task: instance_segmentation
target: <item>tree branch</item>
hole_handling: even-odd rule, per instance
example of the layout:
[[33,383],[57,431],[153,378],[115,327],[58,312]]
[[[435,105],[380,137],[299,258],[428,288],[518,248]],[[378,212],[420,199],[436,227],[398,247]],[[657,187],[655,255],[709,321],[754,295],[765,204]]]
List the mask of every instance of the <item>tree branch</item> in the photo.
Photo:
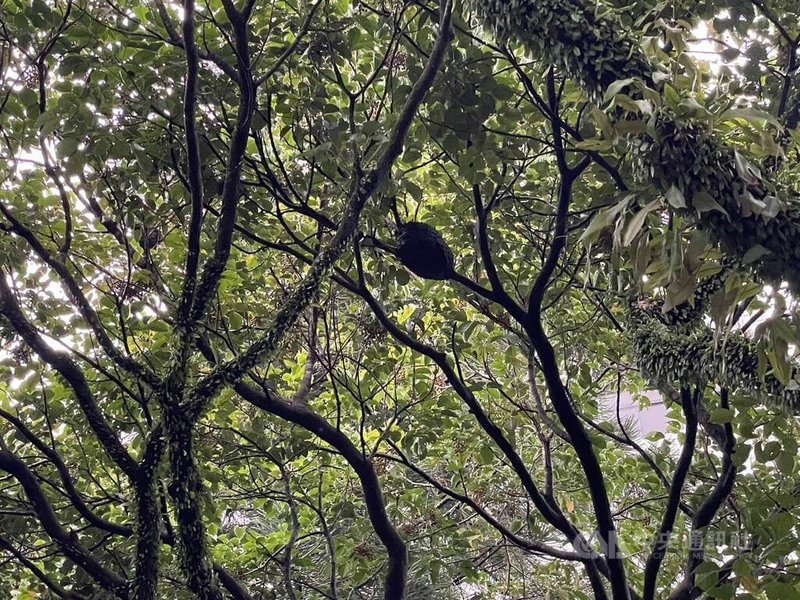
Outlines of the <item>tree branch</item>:
[[75,592],[65,589],[40,569],[37,565],[5,539],[0,536],[0,549],[4,550],[8,552],[35,576],[47,586],[47,588],[57,596],[65,600],[89,600],[89,598]]
[[685,441],[671,483],[666,510],[663,515],[659,532],[646,562],[644,573],[643,600],[654,600],[655,596],[657,579],[660,566],[665,557],[681,498],[682,489],[689,471],[694,453],[698,424],[696,408],[698,396],[702,391],[698,389],[694,393],[684,388],[681,392],[681,402],[686,424]]
[[469,507],[479,516],[511,543],[529,552],[563,560],[585,562],[592,559],[573,552],[566,551],[549,546],[545,543],[534,540],[525,539],[514,533],[496,519],[486,510],[466,494],[462,494],[445,485],[411,462],[403,452],[394,443],[389,442],[395,452],[399,455],[400,459],[387,455],[385,457],[399,462],[411,470],[441,493]]
[[10,474],[20,483],[33,510],[47,535],[56,543],[65,556],[85,571],[101,586],[122,600],[128,600],[128,591],[126,579],[105,567],[80,543],[75,534],[65,530],[60,523],[49,501],[42,490],[37,479],[21,459],[6,451],[0,449],[0,469]]
[[[704,550],[705,530],[710,524],[719,509],[729,496],[734,486],[737,470],[732,458],[735,448],[735,439],[731,422],[727,422],[723,425],[724,437],[722,448],[722,470],[712,491],[703,501],[696,511],[691,524],[690,546],[683,579],[676,587],[670,595],[668,600],[688,600],[694,597],[694,592],[696,588],[696,578],[695,571],[702,562],[705,555]],[[725,387],[721,390],[721,408],[729,408],[728,401],[728,391]]]
[[0,314],[4,315],[29,347],[46,363],[52,367],[67,381],[98,440],[110,458],[130,477],[135,477],[137,473],[137,465],[120,441],[116,433],[107,421],[96,401],[83,373],[68,356],[56,352],[49,346],[22,312],[13,293],[6,282],[5,276],[0,270]]
[[387,514],[379,480],[372,464],[358,449],[343,432],[333,426],[325,419],[303,404],[293,404],[261,391],[243,382],[234,385],[234,390],[247,401],[269,413],[296,424],[311,432],[336,449],[344,458],[359,478],[368,514],[374,530],[386,549],[388,556],[388,565],[384,599],[389,600],[403,600],[405,591],[407,562],[407,553],[405,544]]
[[249,371],[276,350],[278,344],[316,294],[329,270],[345,250],[356,231],[362,210],[375,191],[388,175],[393,163],[402,151],[404,141],[419,107],[433,83],[451,39],[452,4],[448,1],[442,4],[442,16],[439,33],[433,50],[420,77],[412,89],[389,138],[387,146],[374,168],[363,182],[357,176],[343,216],[335,234],[314,259],[308,273],[279,309],[265,335],[251,346],[237,358],[217,368],[197,385],[188,402],[188,409],[194,419],[198,419],[212,398],[225,386],[237,382]]
[[99,317],[65,264],[45,247],[32,231],[21,222],[15,216],[4,204],[0,202],[0,211],[11,224],[11,230],[25,240],[34,252],[38,256],[55,271],[59,278],[59,282],[73,305],[77,308],[84,320],[90,327],[104,351],[116,364],[125,371],[150,387],[156,387],[160,385],[160,380],[157,375],[131,357],[124,354],[118,349],[108,335]]

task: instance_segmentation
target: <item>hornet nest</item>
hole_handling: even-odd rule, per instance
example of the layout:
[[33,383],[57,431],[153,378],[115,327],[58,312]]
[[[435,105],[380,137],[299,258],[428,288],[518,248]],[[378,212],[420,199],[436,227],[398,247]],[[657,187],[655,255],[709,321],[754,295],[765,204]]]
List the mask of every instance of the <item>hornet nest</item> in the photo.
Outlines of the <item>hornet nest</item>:
[[426,223],[412,221],[399,226],[396,255],[404,266],[415,274],[425,279],[438,280],[448,279],[454,271],[454,254],[442,237],[434,227]]

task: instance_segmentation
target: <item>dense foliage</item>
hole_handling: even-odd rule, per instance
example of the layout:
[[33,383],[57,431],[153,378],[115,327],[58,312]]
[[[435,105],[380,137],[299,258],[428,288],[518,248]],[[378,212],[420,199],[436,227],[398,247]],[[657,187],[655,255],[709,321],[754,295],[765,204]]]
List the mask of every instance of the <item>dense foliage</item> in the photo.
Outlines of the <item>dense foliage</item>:
[[[800,389],[798,288],[800,280],[800,11],[791,0],[687,1],[490,0],[452,1],[271,0],[2,0],[0,9],[0,597],[90,599],[503,599],[688,600],[698,598],[769,600],[800,598]],[[660,394],[668,407],[660,429],[645,438],[622,412],[628,399],[644,409]]]

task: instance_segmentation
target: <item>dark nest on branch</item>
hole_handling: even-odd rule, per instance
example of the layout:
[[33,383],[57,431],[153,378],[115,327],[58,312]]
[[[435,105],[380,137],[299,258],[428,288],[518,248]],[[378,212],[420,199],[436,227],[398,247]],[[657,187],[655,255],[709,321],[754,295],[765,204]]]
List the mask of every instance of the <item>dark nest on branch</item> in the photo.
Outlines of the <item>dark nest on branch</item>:
[[422,222],[410,222],[401,226],[398,236],[398,242],[397,255],[402,264],[412,272],[422,278],[436,280],[448,279],[454,271],[454,256],[448,245],[434,227]]

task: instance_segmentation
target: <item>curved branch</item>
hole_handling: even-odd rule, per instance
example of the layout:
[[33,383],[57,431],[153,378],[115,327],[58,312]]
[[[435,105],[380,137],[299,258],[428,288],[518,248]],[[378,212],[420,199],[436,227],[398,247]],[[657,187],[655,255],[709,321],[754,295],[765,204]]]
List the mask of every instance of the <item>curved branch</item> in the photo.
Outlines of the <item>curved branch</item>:
[[7,451],[0,450],[0,468],[14,477],[21,485],[40,523],[47,534],[70,560],[80,567],[101,586],[123,600],[128,600],[128,586],[125,578],[103,566],[79,541],[74,533],[68,532],[63,528],[36,477],[28,468],[23,461]]
[[[614,600],[626,600],[630,597],[624,563],[618,544],[616,528],[602,470],[590,438],[573,407],[571,401],[562,381],[555,351],[544,329],[542,318],[542,306],[545,294],[566,244],[568,207],[571,201],[573,185],[590,161],[587,157],[574,168],[568,167],[564,154],[560,122],[553,116],[551,123],[561,180],[551,248],[540,273],[533,286],[528,301],[528,320],[525,324],[528,335],[542,366],[542,370],[552,403],[561,424],[569,437],[585,475],[594,509],[599,535],[603,540]],[[551,72],[548,78],[549,95],[555,114],[556,98],[554,80]]]
[[[569,542],[575,544],[584,551],[590,546],[578,529],[565,517],[562,511],[541,492],[521,457],[503,432],[483,409],[479,401],[460,378],[445,354],[415,339],[403,331],[388,317],[380,304],[367,288],[363,276],[363,271],[359,270],[360,281],[358,285],[340,278],[350,290],[362,297],[387,331],[403,345],[431,359],[444,374],[451,387],[467,405],[481,427],[510,463],[526,492],[538,510],[546,520],[562,533]],[[607,596],[599,574],[605,572],[606,564],[599,560],[584,563],[597,600],[604,600]],[[356,264],[360,267],[360,256],[356,252]]]
[[187,250],[181,296],[177,312],[177,325],[186,328],[195,295],[196,279],[199,264],[203,214],[203,191],[199,145],[196,120],[196,112],[199,83],[199,61],[195,37],[195,0],[183,0],[183,38],[187,64],[183,111],[187,158],[187,177],[191,201],[191,208],[187,246]]
[[[733,455],[735,448],[735,439],[731,422],[726,422],[723,426],[722,455],[722,470],[712,491],[703,501],[696,511],[691,524],[690,546],[683,579],[669,596],[669,600],[689,600],[695,597],[694,593],[696,589],[696,569],[703,561],[705,554],[704,549],[705,531],[717,513],[732,491],[735,481],[737,469],[733,459]],[[724,387],[721,392],[721,407],[728,409],[728,391]]]
[[686,423],[686,436],[681,454],[679,458],[669,491],[669,497],[657,538],[647,559],[644,571],[643,600],[654,600],[659,569],[664,558],[669,544],[669,537],[672,531],[680,502],[682,489],[689,471],[694,453],[698,424],[696,405],[701,391],[697,390],[693,393],[685,389],[681,393],[681,401]]
[[75,279],[69,271],[65,263],[51,253],[47,249],[30,229],[17,219],[13,213],[0,202],[0,211],[11,224],[11,230],[25,240],[34,252],[38,256],[55,271],[67,296],[94,333],[100,345],[109,357],[122,369],[150,387],[156,387],[160,385],[160,380],[157,375],[131,357],[124,354],[116,347],[106,331],[98,315],[86,297]]
[[25,342],[43,361],[52,367],[67,381],[98,440],[110,458],[131,478],[136,476],[138,469],[136,462],[122,444],[116,433],[106,419],[96,401],[83,373],[68,356],[56,352],[49,346],[22,312],[12,291],[6,282],[4,273],[0,270],[0,314],[5,316],[12,326]]
[[466,494],[462,494],[448,487],[437,480],[422,469],[411,462],[403,452],[394,444],[390,442],[391,447],[399,454],[400,459],[387,455],[381,455],[399,462],[411,470],[441,493],[469,507],[485,521],[511,543],[529,552],[543,555],[563,560],[586,562],[589,558],[576,553],[552,547],[542,542],[523,538],[511,531],[496,519],[486,510]]
[[66,600],[89,600],[89,598],[75,592],[65,589],[44,572],[32,561],[5,539],[0,536],[0,550],[4,550],[8,552],[35,576],[47,586],[47,588],[57,596]]
[[256,106],[256,87],[252,78],[247,25],[246,21],[230,10],[226,10],[233,26],[240,94],[237,116],[226,165],[225,175],[221,197],[221,209],[218,223],[213,255],[205,264],[191,309],[189,320],[192,328],[204,315],[208,304],[218,288],[220,280],[229,259],[235,226],[240,187],[241,172],[252,120]]
[[19,432],[26,439],[52,462],[59,474],[66,493],[72,504],[81,516],[94,526],[105,531],[121,535],[130,535],[130,528],[114,523],[96,515],[86,504],[76,489],[69,470],[58,452],[46,444],[37,436],[18,418],[0,408],[0,416],[12,424]]
[[261,391],[243,382],[238,382],[233,389],[247,401],[263,410],[296,424],[311,432],[340,452],[343,457],[358,476],[361,485],[368,514],[373,528],[387,551],[388,563],[384,600],[403,600],[406,583],[407,557],[406,545],[389,518],[381,490],[380,482],[372,464],[350,440],[346,435],[308,407],[302,404],[293,404]]

